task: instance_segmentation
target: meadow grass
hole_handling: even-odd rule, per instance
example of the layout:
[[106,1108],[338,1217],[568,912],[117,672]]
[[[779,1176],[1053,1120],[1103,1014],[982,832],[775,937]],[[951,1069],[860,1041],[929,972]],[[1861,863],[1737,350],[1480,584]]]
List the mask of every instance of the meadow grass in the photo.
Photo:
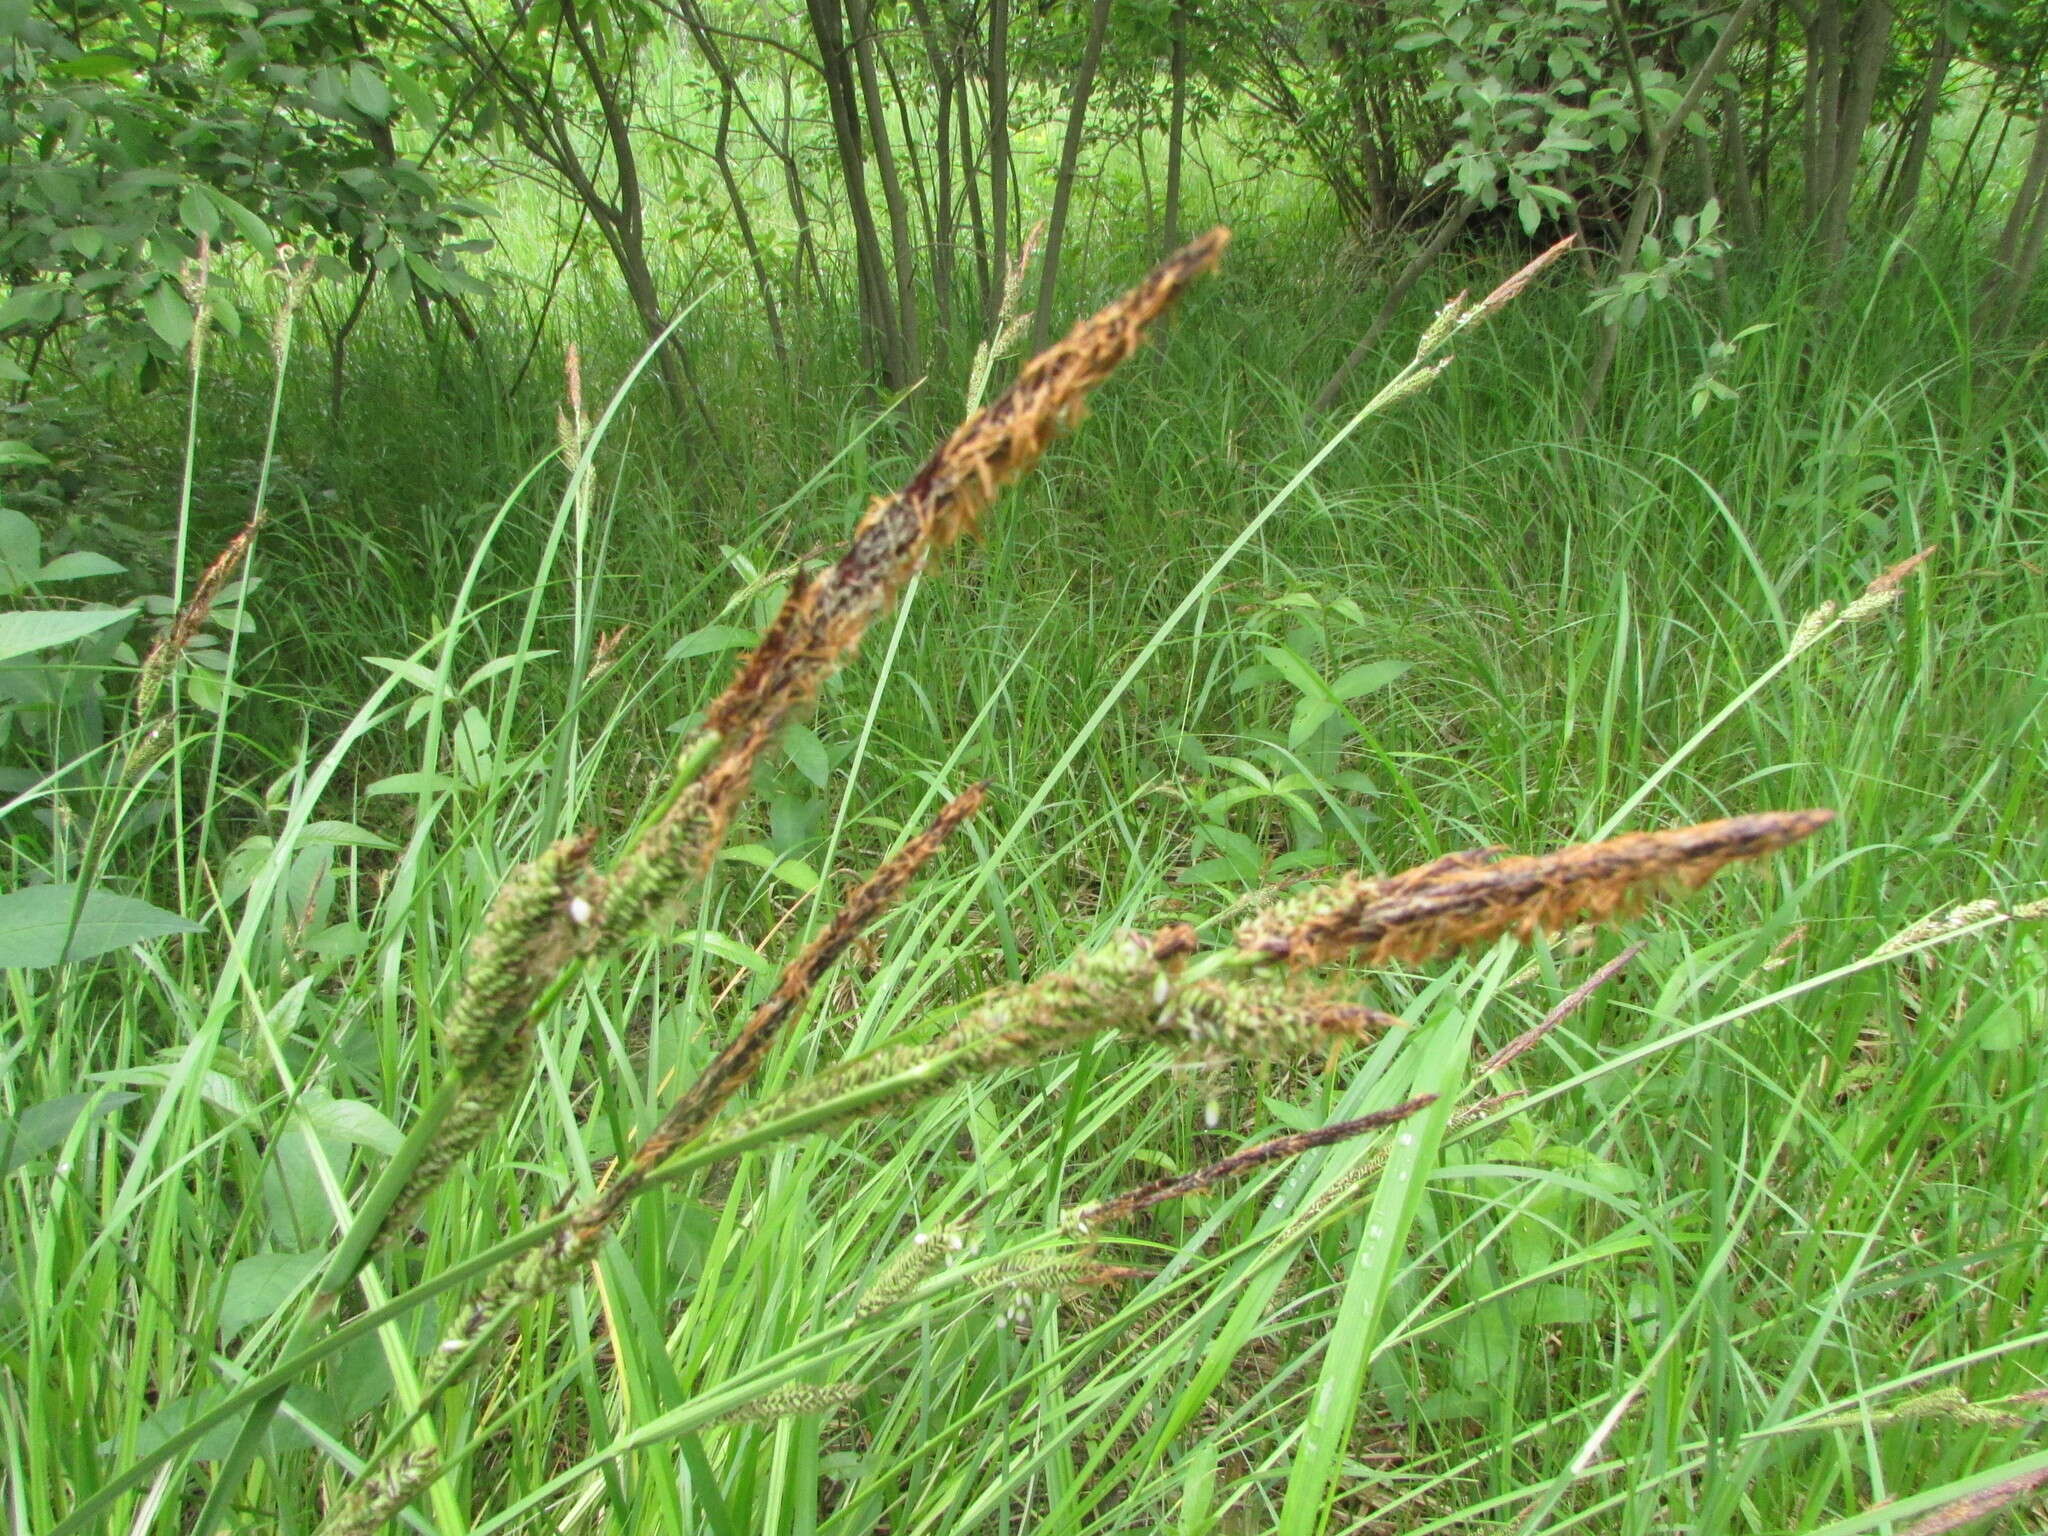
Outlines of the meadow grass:
[[[418,1433],[457,1465],[404,1519],[415,1530],[824,1531],[1905,1530],[1931,1507],[2034,1472],[2042,1369],[2043,936],[1995,917],[1870,964],[1890,936],[1974,900],[2013,910],[2045,894],[2048,421],[2013,375],[1972,354],[1955,262],[1866,254],[1856,300],[1822,311],[1798,265],[1730,273],[1729,311],[1669,306],[1629,343],[1604,419],[1572,431],[1586,330],[1571,282],[1554,280],[1474,335],[1431,390],[1364,426],[1276,504],[1323,437],[1300,418],[1358,311],[1287,236],[1257,231],[970,547],[939,560],[824,693],[675,933],[578,986],[539,1037],[533,1083],[388,1262],[402,1283],[449,1273],[605,1173],[774,981],[774,958],[823,920],[826,895],[978,779],[990,803],[762,1066],[761,1096],[870,1045],[933,1036],[984,985],[1029,980],[1124,928],[1194,920],[1219,940],[1288,883],[1354,866],[1387,871],[1488,843],[1522,849],[1766,808],[1828,805],[1841,819],[1812,842],[1617,935],[1375,970],[1359,995],[1412,1026],[1332,1062],[1197,1072],[1107,1041],[879,1120],[768,1148],[642,1200],[585,1284],[567,1289]],[[625,827],[800,567],[834,551],[869,494],[902,480],[953,408],[966,350],[899,414],[823,372],[794,400],[760,389],[720,444],[670,445],[653,401],[630,397],[579,494],[545,463],[547,415],[458,390],[392,330],[364,339],[368,377],[339,428],[320,419],[317,367],[287,381],[275,488],[240,665],[252,691],[214,731],[187,712],[167,781],[78,795],[63,816],[142,806],[107,870],[206,920],[210,935],[53,971],[13,971],[9,1113],[92,1086],[133,1095],[6,1176],[5,1481],[16,1527],[41,1530],[274,1358],[344,1210],[446,1068],[433,1026],[492,893],[512,865],[583,826]],[[1489,1122],[1334,1147],[1137,1218],[1111,1253],[1132,1275],[1076,1293],[1059,1270],[1063,1212],[1260,1141],[1454,1085],[1632,940],[1642,952],[1487,1087],[1523,1095]],[[291,1395],[234,1510],[247,1529],[311,1530],[421,1381],[465,1294],[454,1290],[345,1344]],[[268,386],[225,376],[201,422],[195,550],[239,526]],[[1876,618],[1836,627],[1775,673],[1805,616],[1930,544],[1937,553]],[[204,1485],[167,1466],[111,1510],[102,1529],[179,1528]],[[1726,375],[1740,398],[1689,413],[1708,338],[1763,320]],[[841,1381],[863,1389],[831,1412],[733,1418],[763,1392]],[[759,365],[741,318],[709,306],[700,335]],[[622,376],[627,343],[581,334],[591,379]],[[885,1307],[857,1304],[899,1259],[923,1277]],[[17,838],[10,885],[47,869],[51,839]],[[1106,251],[1072,277],[1077,299],[1125,272]],[[1501,275],[1497,252],[1472,251],[1475,289]]]

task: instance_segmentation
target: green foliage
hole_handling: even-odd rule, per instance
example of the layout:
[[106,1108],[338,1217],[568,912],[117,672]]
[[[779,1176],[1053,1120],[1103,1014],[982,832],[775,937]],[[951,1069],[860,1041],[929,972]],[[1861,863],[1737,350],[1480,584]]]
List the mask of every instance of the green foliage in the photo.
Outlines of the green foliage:
[[[244,305],[219,273],[237,246],[249,248],[260,268],[285,244],[315,256],[324,275],[379,274],[402,290],[415,282],[430,294],[480,292],[460,260],[483,246],[457,238],[476,207],[445,196],[416,153],[400,147],[407,117],[433,111],[433,96],[389,53],[395,7],[358,0],[71,6],[13,0],[0,9],[0,218],[0,334],[29,342],[36,359],[53,337],[73,344],[80,369],[154,383],[175,372],[193,338],[195,304],[232,335],[240,329]],[[210,263],[197,259],[203,241],[215,253]]]

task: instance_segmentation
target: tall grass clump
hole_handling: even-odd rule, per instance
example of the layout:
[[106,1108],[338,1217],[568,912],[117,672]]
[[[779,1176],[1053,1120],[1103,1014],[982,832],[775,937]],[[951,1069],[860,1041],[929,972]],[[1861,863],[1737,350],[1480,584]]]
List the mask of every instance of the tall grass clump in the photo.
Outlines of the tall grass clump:
[[[1883,850],[1907,735],[1893,693],[1942,703],[1923,574],[1959,560],[1957,527],[1877,526],[1863,474],[1859,547],[1803,500],[1815,544],[1784,564],[1741,519],[1631,527],[1602,500],[1652,471],[1522,413],[1536,449],[1497,485],[1422,448],[1484,433],[1442,376],[1544,266],[1438,310],[1380,390],[1277,485],[1230,499],[1246,468],[1222,394],[1106,404],[1100,435],[1050,472],[1067,502],[926,580],[1224,251],[1218,230],[1077,327],[863,511],[836,557],[726,555],[738,592],[618,618],[617,586],[670,579],[608,547],[596,487],[619,402],[589,421],[573,368],[540,578],[506,595],[484,578],[517,501],[503,503],[440,618],[327,744],[241,799],[193,770],[225,752],[240,701],[185,737],[158,698],[178,647],[136,658],[152,697],[106,750],[108,795],[192,785],[208,809],[150,845],[105,841],[108,876],[161,892],[172,870],[229,936],[69,975],[62,995],[14,971],[17,1005],[59,1040],[49,1081],[89,1085],[59,1137],[10,1167],[8,1238],[21,1313],[6,1454],[17,1510],[54,1531],[144,1528],[790,1530],[1422,1529],[1719,1528],[1756,1497],[1785,1529],[2005,1496],[2032,1472],[2026,1353],[2042,1336],[2015,1202],[2028,1177],[1983,1135],[2042,1112],[2030,1078],[1963,1070],[2024,1024],[2039,869],[2021,847],[2041,766],[2013,751],[1946,786],[1938,817],[1977,851],[1938,903]],[[1197,545],[1137,575],[1154,528],[1126,485],[1125,527],[1085,526],[1091,459],[1153,435],[1218,477],[1218,505],[1184,513]],[[1741,863],[1804,845],[1767,880],[1732,883],[1571,983],[1605,926]],[[1114,604],[1078,569],[1036,609],[1020,555],[1066,537],[1119,554],[1134,589]],[[1498,510],[1537,487],[1579,497],[1596,548],[1538,546]],[[1359,526],[1332,471],[1371,450],[1426,516]],[[1904,406],[1841,397],[1861,440],[1826,454],[1890,456],[1895,495],[1922,466],[1900,444]],[[1192,314],[1166,366],[1217,371]],[[720,692],[693,681],[725,650],[746,652]],[[1926,1342],[1878,1361],[1885,1327]],[[2041,695],[2015,676],[1995,718]]]

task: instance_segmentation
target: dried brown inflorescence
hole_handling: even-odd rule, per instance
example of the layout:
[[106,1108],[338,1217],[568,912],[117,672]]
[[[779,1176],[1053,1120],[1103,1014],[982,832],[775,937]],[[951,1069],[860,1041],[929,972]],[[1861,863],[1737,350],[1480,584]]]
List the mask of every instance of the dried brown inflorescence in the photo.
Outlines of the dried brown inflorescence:
[[1351,876],[1270,908],[1238,931],[1240,950],[1276,960],[1317,966],[1349,955],[1370,964],[1393,960],[1414,962],[1511,934],[1520,937],[1623,915],[1661,890],[1698,888],[1729,862],[1758,858],[1802,840],[1834,819],[1830,810],[1806,810],[1741,816],[1668,831],[1631,834],[1542,855],[1493,859],[1490,852],[1458,855],[1390,877]]
[[165,743],[169,721],[156,710],[172,670],[206,622],[219,595],[243,563],[265,518],[259,509],[202,574],[185,604],[146,654],[139,668],[132,713],[141,730],[126,758],[125,771],[130,777],[153,761]]
[[1079,421],[1087,395],[1135,352],[1149,327],[1202,275],[1217,264],[1230,236],[1218,227],[1161,263],[1145,280],[1026,364],[1015,383],[989,406],[973,414],[939,447],[903,489],[872,504],[837,563],[793,590],[757,648],[707,714],[706,729],[721,738],[721,758],[650,831],[606,889],[586,892],[601,921],[612,928],[634,927],[660,912],[713,855],[750,783],[754,766],[783,724],[810,704],[825,679],[842,664],[927,558],[970,532],[1002,489],[1030,469],[1061,430]]

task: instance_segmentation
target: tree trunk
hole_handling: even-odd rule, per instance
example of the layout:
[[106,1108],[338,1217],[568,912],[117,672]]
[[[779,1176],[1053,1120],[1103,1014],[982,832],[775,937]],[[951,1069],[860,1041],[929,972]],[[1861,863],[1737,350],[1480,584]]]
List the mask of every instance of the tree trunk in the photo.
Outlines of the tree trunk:
[[[1684,95],[1668,119],[1649,136],[1642,174],[1633,192],[1630,219],[1615,259],[1615,270],[1623,275],[1633,270],[1640,253],[1652,208],[1661,203],[1661,179],[1668,154],[1746,25],[1760,5],[1762,0],[1743,0],[1704,60],[1693,70]],[[1619,350],[1621,331],[1619,321],[1610,319],[1603,324],[1600,341],[1589,372],[1575,431],[1583,431],[1589,424],[1603,394],[1606,379]]]
[[1010,259],[1010,229],[1009,225],[1011,152],[1008,124],[1009,91],[1008,74],[1008,0],[990,0],[987,76],[991,201],[991,272],[985,299],[984,329],[992,331],[999,316],[1002,292]]
[[854,227],[857,277],[864,323],[864,345],[871,366],[878,366],[888,387],[899,390],[910,382],[896,311],[868,192],[853,78],[837,0],[806,0],[806,9],[820,52],[835,145],[846,190],[848,213]]
[[744,249],[753,272],[761,299],[775,355],[786,385],[790,377],[790,360],[775,294],[729,154],[730,125],[734,105],[735,87],[730,81],[721,81],[721,105],[714,141],[714,160],[727,193]]
[[1993,280],[1990,329],[1992,337],[2003,338],[2015,323],[2041,257],[2044,237],[2048,237],[2048,101],[2043,102],[2037,118],[2027,165],[2020,188],[2001,233],[1996,258],[1999,269]]
[[1918,201],[1931,139],[1931,129],[1940,107],[1947,74],[1953,61],[1955,46],[1947,29],[1937,17],[1938,33],[1920,98],[1916,106],[1899,171],[1891,192],[1890,213],[1895,227],[1902,229],[1910,222]]
[[937,318],[941,336],[950,336],[953,329],[953,303],[957,269],[957,210],[952,171],[952,117],[955,110],[964,110],[964,93],[956,90],[960,80],[956,60],[934,20],[926,0],[911,0],[911,10],[925,46],[927,64],[936,87],[937,113],[933,136],[936,204],[931,264]]
[[1032,351],[1042,350],[1049,340],[1061,244],[1084,135],[1087,107],[1101,55],[1111,0],[1093,0],[1088,36],[1073,88],[1041,266],[1038,305],[1032,321]]
[[1177,250],[1182,243],[1180,228],[1183,149],[1186,99],[1188,0],[1176,0],[1172,14],[1172,31],[1169,63],[1171,90],[1168,130],[1162,244],[1166,254]]
[[975,259],[977,293],[982,310],[986,308],[992,283],[988,233],[979,188],[978,163],[972,135],[972,93],[968,90],[966,62],[963,54],[958,60],[956,115],[959,138],[960,183],[967,208]]
[[1863,142],[1871,120],[1880,79],[1888,55],[1894,16],[1889,0],[1862,0],[1850,32],[1846,73],[1840,95],[1841,109],[1835,132],[1821,230],[1823,248],[1831,265],[1838,265],[1846,251],[1849,216],[1862,159]]
[[1762,107],[1757,155],[1757,186],[1758,222],[1760,230],[1768,231],[1771,226],[1772,200],[1772,177],[1776,147],[1775,131],[1777,120],[1776,109],[1782,21],[1781,8],[1782,0],[1773,0],[1766,40],[1761,93]]
[[1328,410],[1353,372],[1365,361],[1411,291],[1431,267],[1438,256],[1465,227],[1478,204],[1468,196],[1443,216],[1430,238],[1398,274],[1366,332],[1311,402],[1308,414],[1311,418]]
[[1723,87],[1722,146],[1731,219],[1744,245],[1754,250],[1762,241],[1762,224],[1752,178],[1750,157],[1742,123],[1740,93],[1737,87],[1731,84]]
[[1840,0],[1816,0],[1815,12],[1806,27],[1806,54],[1802,85],[1803,187],[1803,213],[1809,229],[1820,224],[1831,188],[1833,145],[1831,130],[1838,120],[1841,26]]
[[889,221],[903,374],[899,387],[906,385],[920,372],[913,238],[909,214],[883,107],[875,58],[875,47],[866,0],[845,0],[862,100],[866,109],[872,145]]

